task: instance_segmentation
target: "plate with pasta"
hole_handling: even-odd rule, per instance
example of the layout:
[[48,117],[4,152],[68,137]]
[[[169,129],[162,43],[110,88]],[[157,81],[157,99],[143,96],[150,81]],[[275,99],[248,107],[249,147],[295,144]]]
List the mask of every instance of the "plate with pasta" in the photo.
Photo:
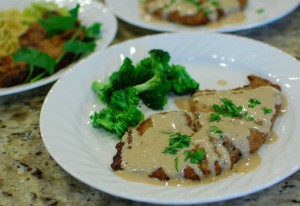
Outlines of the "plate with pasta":
[[115,17],[102,3],[91,0],[80,0],[76,1],[60,0],[55,0],[50,2],[45,0],[25,0],[21,1],[15,0],[11,0],[7,2],[0,2],[0,96],[12,94],[28,90],[42,86],[57,80],[73,65],[83,60],[92,53],[103,49],[110,45],[116,35],[117,29],[117,21]]
[[216,32],[234,32],[254,28],[268,24],[284,17],[296,9],[300,5],[300,0],[288,0],[284,1],[280,0],[213,0],[154,0],[106,0],[107,6],[121,19],[136,26],[156,31],[171,32],[201,31]]

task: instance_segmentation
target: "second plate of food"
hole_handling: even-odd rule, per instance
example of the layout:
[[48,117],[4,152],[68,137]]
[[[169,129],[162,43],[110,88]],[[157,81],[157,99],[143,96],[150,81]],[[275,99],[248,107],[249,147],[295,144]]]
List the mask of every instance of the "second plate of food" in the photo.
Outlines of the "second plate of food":
[[[138,201],[162,204],[188,204],[214,202],[239,197],[262,190],[277,183],[297,171],[300,166],[299,161],[294,157],[300,155],[298,147],[300,141],[298,137],[299,131],[297,127],[299,112],[296,108],[300,105],[299,85],[299,62],[287,54],[277,49],[253,40],[226,34],[184,33],[172,33],[149,36],[132,40],[113,46],[101,52],[96,53],[76,65],[57,81],[47,96],[41,110],[40,122],[41,134],[46,148],[57,163],[70,174],[85,183],[104,192],[120,197]],[[153,49],[160,49],[168,52],[171,57],[171,64],[178,64],[183,65],[191,76],[200,83],[200,89],[214,89],[218,90],[235,88],[248,84],[247,75],[255,74],[280,85],[283,93],[287,97],[288,105],[288,111],[282,116],[278,117],[273,129],[279,139],[271,144],[263,144],[257,153],[261,158],[261,162],[253,171],[243,174],[235,174],[215,182],[204,184],[195,184],[187,186],[167,186],[127,180],[119,176],[112,170],[111,165],[113,158],[117,151],[115,147],[119,140],[115,135],[101,129],[92,128],[90,116],[106,106],[91,89],[91,83],[98,80],[107,82],[109,77],[113,72],[118,70],[126,56],[130,58],[134,64],[148,56],[148,52]],[[170,98],[163,111],[179,110],[174,103],[174,98]],[[149,109],[141,105],[141,109],[145,116],[160,112]],[[186,44],[176,45],[183,40]]]
[[[145,0],[125,0],[121,1],[115,0],[106,0],[107,6],[121,19],[131,24],[147,29],[159,31],[176,32],[189,31],[232,32],[258,27],[271,23],[287,15],[297,8],[300,2],[299,0],[289,0],[285,1],[275,0],[249,0],[242,12],[238,12],[222,20],[215,23],[202,26],[187,26],[183,24],[179,24],[164,20],[160,20],[145,12],[143,4],[144,4]],[[185,4],[184,6],[178,5],[174,5],[176,1],[166,1],[158,1],[154,4],[155,1],[149,1],[148,11],[151,12],[156,10],[164,16],[168,15],[168,13],[178,9],[177,14],[172,16],[173,19],[180,19],[181,14],[189,19],[191,14],[200,4],[196,1],[177,1]],[[211,5],[203,9],[205,13],[215,19],[215,15],[212,13],[218,13],[217,11],[213,12]],[[203,18],[203,16],[199,15],[193,19],[194,20],[182,20],[185,22],[197,21]],[[235,0],[226,0],[228,5],[238,3],[231,3]],[[215,5],[217,1],[208,1]]]
[[[80,5],[78,13],[78,19],[82,26],[87,28],[95,24],[100,24],[100,34],[96,36],[94,41],[96,45],[93,51],[98,51],[107,47],[113,40],[117,31],[117,21],[114,15],[101,3],[90,0],[86,1],[77,1],[59,0],[50,2],[41,0],[37,1],[31,0],[18,1],[16,0],[12,0],[8,2],[0,2],[2,16],[1,18],[6,21],[5,25],[13,24],[16,27],[9,27],[11,30],[4,26],[2,28],[1,32],[5,31],[10,34],[15,31],[18,31],[20,26],[26,27],[27,24],[31,25],[22,33],[23,37],[19,37],[19,41],[22,42],[22,47],[28,45],[32,48],[54,55],[54,56],[61,51],[59,40],[62,41],[62,38],[54,38],[51,40],[47,41],[47,37],[51,38],[51,34],[42,40],[43,35],[39,27],[35,26],[40,14],[47,11],[55,11],[59,14],[68,15],[68,10],[75,9],[77,4]],[[28,90],[47,84],[56,80],[67,70],[67,66],[52,74],[33,82],[25,80],[24,75],[28,73],[24,65],[20,66],[23,71],[18,73],[13,62],[9,64],[10,53],[5,56],[1,50],[1,61],[6,63],[7,66],[2,66],[0,69],[1,74],[0,83],[0,96],[5,95],[12,94]],[[24,58],[24,54],[23,53],[20,61],[27,61],[34,62],[40,66],[42,60],[31,60],[34,58],[32,54]],[[62,29],[55,25],[61,24],[68,28],[65,22],[58,20],[54,20],[49,28]],[[8,47],[7,35],[2,38],[7,40],[1,49]],[[23,25],[18,25],[21,18],[27,20],[25,25],[22,19]],[[71,35],[65,37],[64,41],[71,40]],[[13,12],[15,17],[11,18],[11,17]],[[70,49],[75,51],[75,47]],[[36,34],[40,32],[40,36]],[[11,14],[5,12],[11,12]]]

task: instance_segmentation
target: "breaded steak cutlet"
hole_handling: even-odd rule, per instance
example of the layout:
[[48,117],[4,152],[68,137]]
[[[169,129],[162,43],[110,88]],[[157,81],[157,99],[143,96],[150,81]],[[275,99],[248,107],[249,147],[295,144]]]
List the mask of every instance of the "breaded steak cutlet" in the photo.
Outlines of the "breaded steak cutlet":
[[248,77],[250,84],[235,89],[218,91],[214,90],[200,90],[195,92],[191,99],[191,113],[180,111],[167,112],[155,114],[142,122],[136,127],[129,130],[122,138],[120,142],[116,145],[117,153],[114,157],[111,166],[114,171],[121,170],[164,181],[175,179],[187,179],[195,181],[200,181],[207,177],[216,176],[221,174],[225,171],[230,171],[236,163],[252,154],[256,152],[266,140],[271,131],[275,121],[280,112],[283,101],[280,86],[258,76],[251,75]]
[[164,19],[181,24],[188,25],[192,26],[203,25],[216,21],[223,17],[242,10],[247,6],[248,0],[225,0],[215,1],[212,4],[211,1],[203,0],[194,1],[180,0],[173,1],[165,0],[147,0],[143,3],[144,5],[144,10],[148,13],[162,19]]

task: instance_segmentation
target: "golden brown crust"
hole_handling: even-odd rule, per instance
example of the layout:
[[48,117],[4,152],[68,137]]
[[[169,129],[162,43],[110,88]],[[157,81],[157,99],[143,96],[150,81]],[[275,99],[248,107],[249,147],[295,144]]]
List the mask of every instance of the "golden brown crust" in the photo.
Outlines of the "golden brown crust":
[[[159,9],[155,11],[150,14],[154,16],[161,19],[165,18],[170,21],[173,22],[180,24],[192,26],[196,26],[203,25],[210,23],[210,20],[207,14],[203,10],[199,10],[196,14],[192,15],[183,15],[178,11],[174,11],[169,13],[167,16],[164,14],[162,9]],[[246,6],[248,2],[248,0],[238,0],[238,1],[240,5],[240,9],[243,10]],[[217,11],[217,18],[219,19],[223,17],[224,16],[224,12],[221,8],[217,8],[216,13]],[[146,0],[145,5],[149,4],[150,3],[154,1],[152,0]],[[149,9],[148,11],[146,5],[145,8],[146,12],[150,13]],[[200,3],[206,2],[203,0],[199,0]]]
[[[280,90],[280,85],[274,84],[268,80],[251,74],[248,78],[250,83],[247,85],[232,90],[233,93],[239,93],[244,92],[241,90],[250,89],[254,89],[263,86],[271,86],[279,90]],[[249,144],[250,151],[248,152],[251,154],[255,153],[262,145],[267,139],[268,135],[260,132],[254,129],[250,129]],[[225,136],[223,140],[223,145],[228,152],[230,159],[231,164],[231,168],[242,158],[242,154],[239,148],[236,148],[234,144],[228,139]],[[202,181],[200,177],[192,167],[188,166],[183,169],[183,177],[190,180],[195,181]],[[114,158],[114,163],[112,165],[113,170],[117,170],[122,169],[120,165],[121,163],[121,151],[123,147],[119,146],[125,144],[120,142],[116,147],[117,149],[117,153]],[[170,179],[166,173],[165,174],[163,166],[153,171],[148,177],[155,178],[161,180],[168,180]],[[212,172],[209,167],[208,162],[205,157],[197,166],[201,171],[205,177],[212,175]],[[138,127],[137,131],[142,135],[147,129],[153,126],[151,119],[147,119],[141,123]],[[198,102],[196,103],[192,103],[194,107],[194,113],[203,112],[209,112],[213,109],[209,107],[205,107]],[[222,172],[222,168],[219,162],[215,161],[214,164],[214,175],[220,175]],[[272,119],[271,124],[271,129],[273,125],[280,112],[281,105],[276,105],[275,107],[276,111]],[[196,95],[202,94],[203,95],[208,95],[213,94],[217,91],[213,90],[207,90],[203,91],[199,90]],[[191,116],[187,114],[186,117],[186,122],[192,129],[192,125],[196,125],[194,121],[192,121]],[[211,138],[210,141],[214,142],[216,138]],[[204,151],[205,151],[205,148],[199,148]],[[128,133],[128,137],[130,136],[130,130]],[[127,138],[129,143],[130,138]],[[198,149],[197,146],[193,149]]]

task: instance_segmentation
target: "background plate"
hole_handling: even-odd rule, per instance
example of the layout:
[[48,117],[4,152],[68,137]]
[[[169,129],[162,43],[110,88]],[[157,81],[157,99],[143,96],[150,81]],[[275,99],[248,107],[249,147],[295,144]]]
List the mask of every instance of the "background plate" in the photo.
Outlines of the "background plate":
[[[152,22],[143,20],[139,4],[140,0],[106,0],[107,6],[121,19],[131,24],[144,28],[152,30],[161,31],[175,32],[190,31],[198,31],[221,32],[230,32],[239,31],[265,25],[275,21],[285,16],[293,11],[300,4],[300,0],[284,0],[286,1],[278,0],[249,0],[249,4],[245,10],[246,19],[240,23],[229,25],[224,26],[217,28],[210,28],[206,26],[193,27],[185,26],[168,22]],[[258,9],[264,9],[264,12],[260,14],[256,13]]]
[[[300,104],[300,75],[299,71],[300,63],[293,58],[279,50],[256,41],[226,34],[190,33],[172,33],[144,37],[128,41],[94,54],[73,67],[53,86],[46,98],[41,111],[40,122],[41,134],[45,145],[49,152],[61,167],[78,179],[93,187],[116,196],[139,201],[164,204],[186,204],[212,202],[238,197],[261,190],[274,184],[287,177],[299,169],[300,163],[296,157],[300,155],[299,120],[300,112],[297,108]],[[255,170],[249,173],[241,175],[237,174],[218,182],[188,187],[166,187],[126,181],[115,175],[110,166],[113,157],[116,152],[114,148],[118,140],[105,131],[92,128],[88,117],[93,111],[97,111],[104,106],[97,99],[89,87],[94,80],[106,81],[110,74],[118,69],[124,57],[128,56],[135,62],[148,55],[148,51],[154,48],[164,49],[170,53],[172,63],[185,65],[190,74],[201,83],[201,89],[227,89],[247,84],[247,75],[252,74],[259,75],[279,84],[289,100],[289,109],[287,113],[278,119],[273,128],[279,137],[278,141],[270,145],[263,145],[259,152],[263,163]],[[172,99],[170,99],[165,111],[176,110]],[[224,86],[218,85],[217,80],[224,80],[229,83]],[[151,114],[153,110],[143,110],[147,116]],[[174,43],[184,40],[185,44],[178,45]],[[81,82],[75,85],[74,82]]]
[[[89,0],[79,0],[75,1],[65,0],[52,0],[61,6],[65,6],[69,8],[74,8],[77,3],[80,3],[81,7],[79,13],[79,18],[84,25],[88,26],[96,22],[102,23],[101,37],[96,42],[97,46],[95,51],[101,50],[107,47],[113,40],[117,31],[117,22],[115,16],[109,12],[107,8],[101,3],[97,1]],[[65,68],[48,77],[42,79],[34,83],[28,83],[6,88],[0,88],[0,96],[5,95],[16,93],[35,88],[49,83],[55,81],[69,68]],[[10,0],[8,1],[0,1],[0,10],[4,10],[13,8],[17,8],[21,10],[33,2],[47,1],[45,0]],[[77,64],[76,62],[71,65]]]

